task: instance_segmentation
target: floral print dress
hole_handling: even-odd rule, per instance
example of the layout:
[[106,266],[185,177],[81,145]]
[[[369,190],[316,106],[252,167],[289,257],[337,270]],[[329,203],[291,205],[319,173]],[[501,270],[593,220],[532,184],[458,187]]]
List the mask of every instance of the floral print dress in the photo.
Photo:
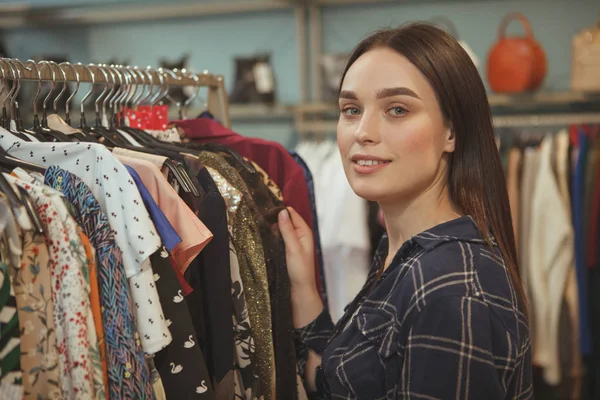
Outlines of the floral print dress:
[[58,367],[58,358],[54,312],[49,265],[49,255],[44,236],[26,230],[23,234],[23,253],[20,266],[12,269],[12,278],[19,314],[21,333],[21,366],[23,373],[24,399],[29,400],[40,399],[61,400],[60,382],[60,371]]
[[37,210],[48,233],[46,237],[49,254],[49,265],[52,288],[52,298],[54,302],[54,315],[60,374],[60,386],[63,398],[74,399],[105,399],[105,391],[100,363],[100,356],[91,308],[89,276],[86,261],[86,253],[77,232],[76,225],[56,191],[40,184],[29,183],[11,176],[6,176],[15,184],[26,190],[36,204]]

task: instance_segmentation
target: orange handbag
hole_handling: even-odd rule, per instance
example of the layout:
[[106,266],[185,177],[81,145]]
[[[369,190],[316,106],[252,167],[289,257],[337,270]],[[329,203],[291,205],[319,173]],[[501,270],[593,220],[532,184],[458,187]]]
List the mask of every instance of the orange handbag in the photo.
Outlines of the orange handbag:
[[[500,93],[516,93],[537,90],[542,84],[547,72],[547,63],[544,50],[534,37],[528,20],[522,13],[510,13],[502,19],[499,29],[499,37],[489,53],[487,61],[487,77],[492,91]],[[515,19],[521,20],[526,32],[525,36],[506,37],[505,31],[508,24]]]

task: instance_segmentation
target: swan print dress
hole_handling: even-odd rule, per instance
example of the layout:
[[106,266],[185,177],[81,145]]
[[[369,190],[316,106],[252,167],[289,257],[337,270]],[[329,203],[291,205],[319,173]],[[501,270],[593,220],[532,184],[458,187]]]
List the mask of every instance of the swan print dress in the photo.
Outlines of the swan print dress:
[[155,284],[158,290],[166,321],[173,339],[171,344],[156,354],[154,362],[161,378],[167,399],[197,399],[202,400],[215,399],[204,357],[198,342],[188,307],[167,250],[164,247],[150,257]]

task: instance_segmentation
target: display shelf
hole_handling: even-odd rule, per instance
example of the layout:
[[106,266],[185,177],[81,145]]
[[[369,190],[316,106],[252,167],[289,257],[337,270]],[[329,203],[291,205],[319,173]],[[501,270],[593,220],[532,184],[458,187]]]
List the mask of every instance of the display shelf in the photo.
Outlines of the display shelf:
[[[230,104],[230,118],[234,120],[291,120],[294,115],[294,105],[276,105],[272,106],[260,104],[250,104],[246,105],[234,104]],[[192,107],[187,110],[187,114],[190,119],[200,114],[205,110],[201,107]],[[172,119],[177,117],[178,111],[175,106],[171,106],[169,110],[169,117]]]
[[[260,104],[230,104],[231,119],[236,120],[274,120],[301,119],[313,117],[329,119],[338,115],[338,105],[332,102],[311,102],[299,104],[280,104],[271,106]],[[589,104],[596,103],[600,104],[600,93],[576,92],[565,91],[563,92],[542,92],[530,94],[511,95],[495,94],[489,94],[488,99],[492,108],[502,108],[503,110],[516,111],[554,106],[559,107],[585,103]],[[189,116],[199,115],[203,108],[193,107],[187,111]],[[176,116],[177,110],[173,106],[171,112]],[[316,121],[305,121],[305,123],[312,123]]]
[[[582,124],[586,123],[595,124],[600,124],[600,111],[595,113],[569,113],[547,114],[513,115],[493,116],[494,128],[530,127],[559,126],[574,124]],[[301,134],[328,134],[336,132],[337,126],[337,121],[329,120],[317,120],[313,121],[297,120],[295,126],[296,131]]]
[[183,3],[171,2],[144,5],[136,4],[112,4],[104,7],[94,6],[62,7],[34,7],[13,8],[10,16],[0,15],[0,24],[4,29],[17,28],[23,26],[51,26],[71,24],[87,25],[94,24],[160,20],[180,18],[190,18],[203,16],[260,12],[287,9],[292,9],[293,4],[282,1],[256,0],[238,0],[234,1],[212,2],[189,2]]
[[[530,108],[548,106],[553,106],[567,105],[581,103],[600,102],[600,92],[584,92],[564,91],[562,92],[542,92],[513,95],[498,94],[492,93],[488,94],[488,100],[491,107],[522,108]],[[337,104],[330,102],[314,102],[310,103],[300,104],[295,107],[296,111],[302,114],[330,114],[338,111]]]
[[[52,26],[70,24],[94,24],[160,20],[180,18],[189,18],[213,15],[237,14],[272,11],[285,9],[289,10],[302,5],[292,0],[235,0],[231,1],[205,2],[176,2],[152,3],[143,5],[135,3],[112,4],[106,5],[98,4],[85,6],[81,5],[74,6],[33,6],[16,2],[0,5],[0,25],[5,29],[17,28],[24,26]],[[317,0],[314,5],[349,5],[383,3],[393,0]]]

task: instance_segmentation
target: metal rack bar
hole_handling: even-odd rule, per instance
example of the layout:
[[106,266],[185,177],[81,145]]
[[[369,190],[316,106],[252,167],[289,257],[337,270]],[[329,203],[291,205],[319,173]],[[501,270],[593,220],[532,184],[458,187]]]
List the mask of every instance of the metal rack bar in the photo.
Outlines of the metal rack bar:
[[[193,78],[185,76],[173,77],[167,74],[162,74],[163,78],[169,86],[195,86],[199,85],[205,87],[218,87],[222,85],[223,79],[222,75],[215,75],[205,71],[197,75],[198,83]],[[92,77],[89,71],[81,63],[76,64],[71,64],[77,70],[80,82],[92,82]],[[27,70],[19,67],[20,75],[21,80],[32,80],[36,81],[39,79],[35,70],[31,68]],[[38,67],[42,81],[53,81],[53,76],[50,66],[44,67],[38,62]],[[106,79],[97,66],[90,64],[87,66],[94,72],[95,83],[107,83]],[[159,74],[158,70],[148,68],[144,69],[135,67],[125,66],[119,68],[144,70],[152,74],[153,80],[156,85],[160,85]],[[63,67],[68,82],[77,82],[77,76],[71,67]],[[5,79],[17,79],[5,61],[0,64],[2,65],[6,74]],[[55,79],[58,83],[63,81],[63,75],[54,68],[55,72]],[[0,59],[0,61],[5,60],[10,61],[9,59]]]

